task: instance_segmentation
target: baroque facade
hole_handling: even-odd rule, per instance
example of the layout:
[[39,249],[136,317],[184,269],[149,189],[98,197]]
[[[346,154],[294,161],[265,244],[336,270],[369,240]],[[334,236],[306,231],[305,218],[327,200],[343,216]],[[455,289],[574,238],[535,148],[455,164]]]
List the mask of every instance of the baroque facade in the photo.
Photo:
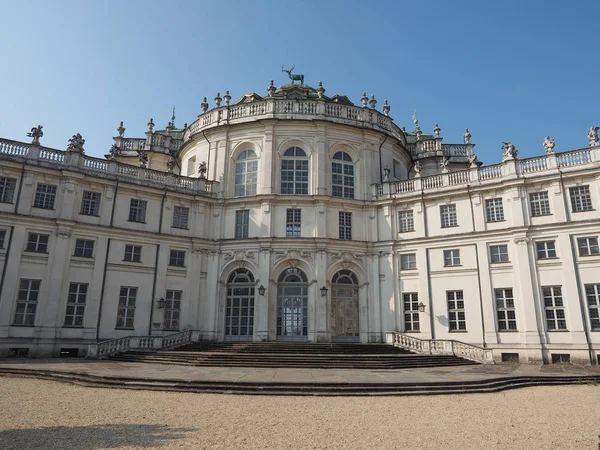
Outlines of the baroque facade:
[[495,360],[515,358],[531,362],[565,360],[596,364],[600,355],[600,265],[598,209],[600,205],[600,151],[596,128],[591,128],[585,148],[555,154],[553,139],[544,139],[545,155],[521,160],[513,143],[504,143],[502,163],[484,167],[477,159],[468,129],[461,144],[444,144],[437,123],[431,135],[423,133],[415,117],[413,131],[399,128],[391,119],[387,100],[379,112],[376,99],[363,94],[358,107],[345,96],[326,97],[325,88],[294,84],[277,87],[271,82],[265,95],[247,94],[234,103],[228,92],[210,108],[205,98],[196,122],[177,129],[174,117],[164,130],[156,130],[151,118],[145,138],[126,138],[122,122],[106,160],[85,156],[83,137],[74,135],[65,152],[40,145],[41,127],[31,129],[32,144],[0,139],[0,355],[56,356],[62,353],[84,355],[88,344],[128,336],[162,336],[183,329],[196,329],[202,339],[251,341],[278,340],[383,342],[394,332],[425,339],[451,339],[491,349]]

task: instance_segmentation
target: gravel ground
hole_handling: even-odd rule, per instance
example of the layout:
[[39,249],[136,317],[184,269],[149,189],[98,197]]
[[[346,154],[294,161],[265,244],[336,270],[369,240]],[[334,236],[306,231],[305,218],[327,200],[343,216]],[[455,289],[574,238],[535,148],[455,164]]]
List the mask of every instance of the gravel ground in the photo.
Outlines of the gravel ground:
[[0,377],[0,449],[72,449],[76,450],[161,448],[166,449],[250,448],[279,449],[462,449],[597,449],[600,430],[600,386],[588,385],[528,388],[501,393],[414,397],[293,397],[196,394],[90,388],[48,381]]

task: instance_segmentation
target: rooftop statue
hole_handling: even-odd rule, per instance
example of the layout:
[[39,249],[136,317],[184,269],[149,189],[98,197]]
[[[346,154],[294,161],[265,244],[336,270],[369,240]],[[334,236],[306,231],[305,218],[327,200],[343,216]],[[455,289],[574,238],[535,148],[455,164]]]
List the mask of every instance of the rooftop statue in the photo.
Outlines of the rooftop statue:
[[554,139],[549,136],[546,136],[543,142],[543,145],[545,149],[547,154],[551,154],[555,153],[554,146],[555,148],[555,143]]
[[304,75],[302,74],[294,74],[292,75],[291,71],[295,68],[295,64],[288,70],[286,70],[283,65],[282,68],[282,72],[286,72],[288,75],[293,85],[295,80],[300,82],[300,84],[304,84]]
[[516,148],[512,143],[508,142],[503,142],[504,145],[502,147],[503,152],[503,156],[502,161],[511,160],[516,158],[518,154],[518,150]]
[[147,152],[143,151],[138,151],[138,158],[140,162],[140,167],[142,168],[146,168],[148,163],[149,158]]
[[593,127],[593,126],[589,128],[588,134],[589,146],[591,147],[600,145],[598,135],[598,130],[600,130],[600,127]]
[[39,125],[36,127],[31,128],[31,129],[30,133],[26,133],[28,137],[32,137],[32,144],[35,145],[39,145],[39,141],[42,136],[43,136],[43,132],[42,130],[43,126]]
[[81,134],[77,133],[75,136],[74,134],[70,140],[69,138],[69,143],[67,147],[67,151],[82,153],[84,152],[83,146],[85,142],[86,141],[82,138]]

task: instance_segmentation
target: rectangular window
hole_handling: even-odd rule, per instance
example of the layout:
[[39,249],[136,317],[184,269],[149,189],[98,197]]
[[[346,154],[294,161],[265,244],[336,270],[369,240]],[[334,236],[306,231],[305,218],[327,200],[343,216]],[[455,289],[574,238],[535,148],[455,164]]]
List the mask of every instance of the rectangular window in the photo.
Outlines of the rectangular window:
[[47,253],[49,239],[49,235],[40,234],[34,233],[29,233],[27,242],[26,251],[30,252],[43,253]]
[[301,209],[286,209],[286,237],[301,237]]
[[180,250],[170,250],[170,254],[169,265],[171,266],[184,267],[185,263],[185,253],[187,252]]
[[42,184],[38,184],[35,196],[33,207],[43,209],[54,209],[54,204],[57,190],[57,186],[53,185]]
[[339,239],[346,240],[352,240],[352,212],[339,212],[338,222],[339,226]]
[[34,322],[40,288],[41,280],[21,279],[20,282],[15,314],[14,319],[14,325],[34,326]]
[[449,331],[466,331],[466,321],[464,305],[463,290],[459,291],[447,291],[448,316],[449,318]]
[[490,247],[490,257],[492,263],[507,262],[509,261],[508,250],[508,245],[494,245]]
[[81,257],[92,258],[93,256],[94,240],[77,239],[74,252],[74,256]]
[[404,254],[400,255],[401,269],[404,270],[416,269],[417,267],[416,260],[416,256],[415,252],[410,254]]
[[145,223],[146,219],[147,201],[135,199],[131,199],[130,204],[129,221],[134,222]]
[[600,249],[599,247],[598,238],[594,237],[590,237],[586,238],[578,238],[577,240],[579,252],[579,256],[589,256],[596,255],[600,254]]
[[5,203],[13,203],[14,194],[16,186],[16,179],[4,177],[0,177],[0,202]]
[[0,249],[3,249],[4,247],[6,235],[6,230],[0,230]]
[[485,200],[486,218],[487,222],[495,222],[504,221],[503,203],[501,198],[497,198],[495,199],[489,199]]
[[516,320],[516,313],[514,305],[513,288],[494,289],[496,306],[498,326],[498,331],[517,331]]
[[88,284],[80,283],[70,283],[65,319],[65,327],[79,327],[83,326],[83,319],[87,295],[88,289]]
[[84,215],[93,216],[98,216],[101,198],[101,194],[96,192],[84,191],[82,198],[80,214]]
[[403,293],[404,315],[404,328],[405,332],[419,332],[420,330],[419,320],[418,301],[418,293]]
[[163,328],[166,330],[178,330],[180,326],[180,315],[181,305],[182,291],[172,290],[168,290],[166,294],[166,298],[164,315]]
[[235,238],[240,239],[248,238],[249,234],[249,210],[241,210],[236,211],[236,215]]
[[537,259],[544,259],[555,258],[557,257],[556,252],[555,245],[555,241],[539,241],[535,243],[536,245],[536,253]]
[[174,206],[173,211],[173,215],[172,226],[173,228],[186,229],[188,228],[189,208],[180,206]]
[[441,226],[442,228],[458,226],[457,219],[456,205],[440,205]]
[[412,209],[407,211],[400,211],[398,216],[399,218],[399,232],[410,232],[414,231],[414,219]]
[[450,250],[444,250],[443,254],[444,256],[444,266],[455,266],[460,265],[460,250],[458,249],[452,249]]
[[538,216],[550,215],[551,213],[549,199],[547,190],[542,192],[532,193],[529,194],[531,216],[535,217]]
[[588,306],[591,325],[591,329],[596,331],[600,330],[600,284],[586,284],[585,289]]
[[582,186],[574,187],[570,188],[570,196],[572,208],[572,211],[575,212],[587,211],[592,210],[592,204],[590,191],[589,186]]
[[134,329],[134,318],[137,293],[137,287],[121,287],[118,306],[116,328]]
[[565,313],[562,295],[562,290],[561,286],[550,286],[548,287],[542,287],[542,292],[546,317],[547,329],[548,331],[561,330],[567,330]]
[[141,260],[141,256],[142,246],[132,245],[126,245],[125,248],[124,261],[133,262],[140,262]]

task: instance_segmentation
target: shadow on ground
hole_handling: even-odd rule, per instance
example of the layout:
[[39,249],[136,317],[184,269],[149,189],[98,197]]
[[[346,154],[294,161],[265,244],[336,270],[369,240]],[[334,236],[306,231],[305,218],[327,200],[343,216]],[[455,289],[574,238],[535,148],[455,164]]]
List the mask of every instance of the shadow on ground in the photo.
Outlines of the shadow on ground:
[[196,431],[196,429],[180,428],[172,428],[163,425],[129,424],[108,425],[72,426],[62,426],[5,430],[0,430],[0,448],[4,450],[20,449],[42,449],[46,450],[57,449],[81,450],[112,449],[127,447],[145,448],[160,447],[170,441],[184,438],[186,433]]

